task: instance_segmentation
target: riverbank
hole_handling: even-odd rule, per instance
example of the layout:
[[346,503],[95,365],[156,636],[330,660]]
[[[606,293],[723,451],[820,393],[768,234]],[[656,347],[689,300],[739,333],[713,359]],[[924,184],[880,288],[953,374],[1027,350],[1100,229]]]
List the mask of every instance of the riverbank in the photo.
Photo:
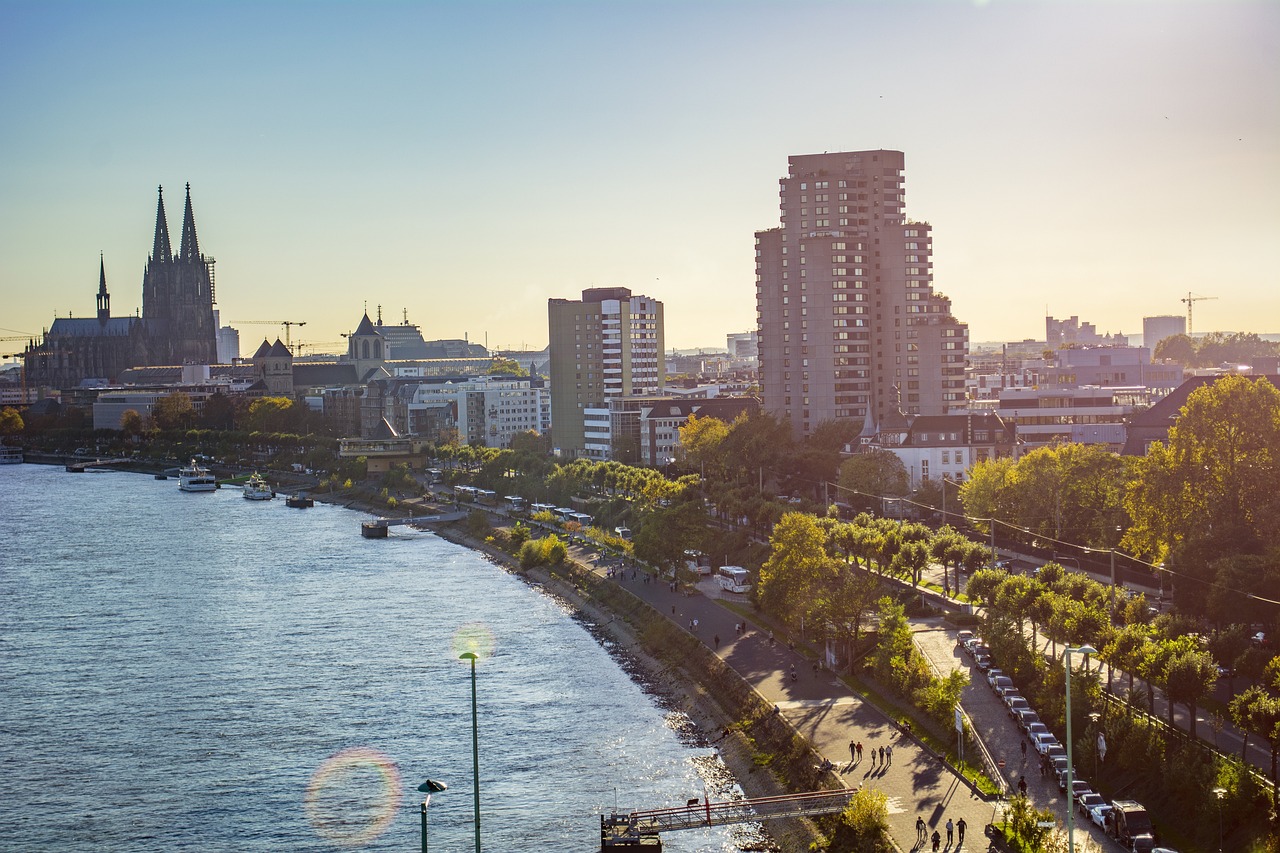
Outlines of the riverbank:
[[[727,769],[748,798],[775,796],[795,791],[842,787],[837,779],[816,769],[821,759],[806,740],[730,667],[699,642],[643,601],[592,571],[583,561],[569,558],[562,565],[523,570],[510,553],[467,533],[463,523],[431,525],[430,530],[443,539],[482,554],[505,569],[539,585],[568,606],[574,617],[591,626],[597,638],[605,638],[640,671],[640,682],[659,686],[665,697],[699,729],[703,741],[714,747]],[[763,829],[783,853],[806,851],[826,837],[812,820],[800,818],[769,821]],[[391,517],[407,515],[413,510],[402,505],[393,510],[355,496],[315,495],[316,499],[364,512]]]

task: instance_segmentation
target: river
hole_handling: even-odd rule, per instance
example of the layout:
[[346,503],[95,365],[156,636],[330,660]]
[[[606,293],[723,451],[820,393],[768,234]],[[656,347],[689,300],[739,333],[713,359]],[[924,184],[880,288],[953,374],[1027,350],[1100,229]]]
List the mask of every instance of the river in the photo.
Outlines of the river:
[[[449,790],[433,796],[429,812],[431,845],[442,851],[469,850],[473,833],[470,670],[457,654],[473,647],[483,654],[477,669],[483,847],[492,850],[597,851],[601,812],[680,805],[709,786],[713,799],[730,783],[713,752],[689,736],[687,720],[639,685],[561,603],[475,553],[426,533],[400,531],[384,541],[360,538],[358,513],[322,504],[306,511],[242,499],[238,488],[203,494],[180,493],[175,481],[122,473],[70,474],[55,466],[0,466],[0,685],[0,766],[7,786],[0,850],[419,850],[419,783],[428,778],[447,782]],[[759,842],[754,831],[717,828],[670,833],[663,841],[669,851],[735,851]]]

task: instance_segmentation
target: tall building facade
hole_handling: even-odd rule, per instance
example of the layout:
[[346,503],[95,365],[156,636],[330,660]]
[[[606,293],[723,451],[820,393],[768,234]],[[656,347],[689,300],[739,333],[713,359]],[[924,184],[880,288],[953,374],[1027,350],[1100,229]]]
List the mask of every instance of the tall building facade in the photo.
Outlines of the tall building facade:
[[665,382],[664,362],[663,303],[650,297],[632,294],[626,287],[584,289],[581,300],[550,299],[548,304],[552,432],[552,447],[561,457],[609,458],[609,437],[607,433],[597,436],[587,429],[587,410],[608,410],[609,401],[628,396],[661,394]]
[[1165,338],[1187,334],[1187,324],[1186,317],[1182,315],[1162,315],[1162,316],[1143,317],[1143,346],[1153,355],[1158,344]]
[[879,150],[790,156],[788,174],[780,180],[781,226],[756,233],[756,286],[762,402],[766,410],[791,424],[796,435],[807,436],[823,421],[852,419],[863,424],[863,435],[873,435],[889,413],[940,415],[964,400],[969,328],[951,315],[950,299],[933,290],[931,225],[909,220],[904,213],[903,152]]

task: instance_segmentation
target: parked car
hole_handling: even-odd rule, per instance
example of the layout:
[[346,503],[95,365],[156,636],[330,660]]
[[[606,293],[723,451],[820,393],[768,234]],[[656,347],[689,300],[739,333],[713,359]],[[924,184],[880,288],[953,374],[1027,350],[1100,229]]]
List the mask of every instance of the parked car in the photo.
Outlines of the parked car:
[[973,632],[968,630],[962,630],[957,635],[957,644],[966,649],[968,642],[973,640],[975,636]]
[[977,654],[975,657],[975,664],[980,671],[987,672],[991,667],[991,660],[989,656],[984,654]]
[[1019,694],[1009,694],[1004,697],[1010,716],[1017,720],[1017,712],[1023,710],[1031,712],[1030,706],[1027,700]]
[[1047,726],[1042,722],[1037,721],[1027,725],[1027,735],[1034,741],[1038,735],[1052,735]]
[[1001,675],[993,678],[988,678],[989,683],[998,696],[1002,697],[1008,692],[1016,690],[1011,679],[1006,676]]
[[1107,805],[1105,800],[1100,794],[1091,791],[1077,798],[1077,806],[1082,816],[1088,816],[1093,808]]
[[1060,743],[1052,733],[1048,734],[1043,734],[1033,735],[1031,739],[1039,755],[1046,755],[1048,748],[1052,745]]
[[1154,849],[1154,830],[1147,811],[1140,803],[1130,800],[1117,800],[1112,803],[1113,808],[1110,833],[1126,848],[1144,853],[1151,853]]
[[1037,724],[1041,722],[1036,712],[1029,709],[1021,709],[1013,712],[1014,719],[1025,732],[1033,724]]
[[1052,760],[1059,758],[1066,760],[1066,749],[1060,744],[1055,743],[1046,747],[1044,754],[1045,758]]
[[998,668],[992,668],[987,673],[987,680],[990,686],[994,687],[994,678],[1003,677],[1004,675],[1003,671]]
[[1089,809],[1088,814],[1091,822],[1105,830],[1108,824],[1109,817],[1113,810],[1111,805],[1104,802],[1103,804],[1094,806]]

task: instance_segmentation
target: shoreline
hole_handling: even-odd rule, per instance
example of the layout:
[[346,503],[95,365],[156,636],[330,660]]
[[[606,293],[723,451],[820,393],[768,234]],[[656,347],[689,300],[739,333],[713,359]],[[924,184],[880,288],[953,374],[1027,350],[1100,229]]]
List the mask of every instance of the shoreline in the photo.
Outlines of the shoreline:
[[[714,751],[746,798],[777,796],[792,792],[790,787],[759,761],[760,750],[772,747],[781,752],[795,752],[795,730],[777,731],[778,726],[747,726],[754,738],[744,731],[744,718],[750,719],[753,711],[742,704],[717,700],[708,687],[683,666],[663,660],[650,634],[659,633],[631,622],[627,614],[609,607],[578,582],[585,575],[594,576],[589,568],[569,555],[561,566],[522,569],[514,556],[468,534],[458,522],[424,525],[425,529],[445,540],[475,552],[528,583],[538,583],[571,608],[571,618],[583,621],[597,642],[606,638],[640,670],[641,679],[627,673],[645,689],[670,698],[671,707],[684,713],[697,728],[705,747]],[[778,851],[806,851],[826,837],[810,819],[794,818],[759,822],[763,834]],[[393,510],[359,498],[343,500],[346,496],[316,495],[314,499],[359,512],[392,517],[405,514],[405,504]],[[654,619],[669,623],[663,615],[651,610]],[[636,598],[638,606],[652,610]]]

